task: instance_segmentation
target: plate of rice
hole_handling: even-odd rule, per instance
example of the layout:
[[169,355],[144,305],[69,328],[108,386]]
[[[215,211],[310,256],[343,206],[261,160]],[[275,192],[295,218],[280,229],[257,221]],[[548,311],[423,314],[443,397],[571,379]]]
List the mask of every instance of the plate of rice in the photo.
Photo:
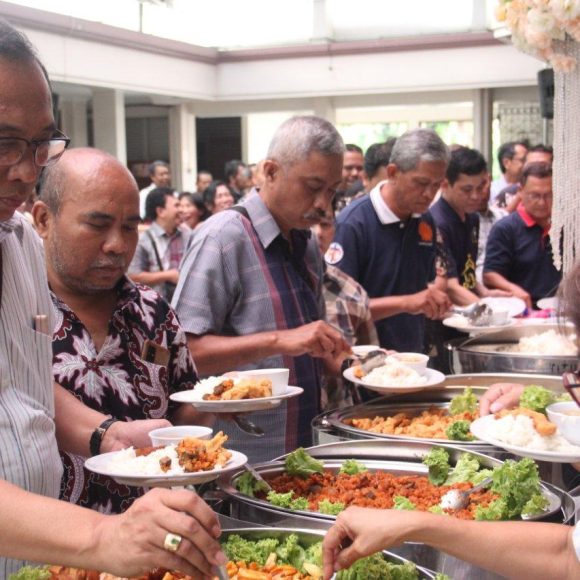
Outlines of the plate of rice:
[[576,335],[572,334],[564,334],[553,329],[543,332],[534,334],[527,336],[522,336],[517,344],[511,345],[502,351],[517,354],[541,356],[578,356],[578,349],[576,345]]
[[192,438],[185,438],[176,445],[171,445],[138,449],[132,447],[118,451],[101,454],[87,459],[84,466],[90,471],[110,477],[120,484],[141,487],[170,487],[200,484],[215,480],[222,474],[239,468],[247,463],[247,457],[239,452],[223,448],[223,443],[228,438],[220,432],[210,440],[203,440]]
[[356,384],[379,393],[384,393],[395,392],[399,393],[419,391],[428,388],[439,386],[445,381],[445,375],[438,371],[428,368],[421,373],[410,367],[389,358],[385,364],[376,368],[366,374],[361,374],[361,369],[357,366],[350,367],[344,371],[343,376],[348,380]]
[[539,461],[562,463],[572,463],[580,461],[580,446],[573,445],[563,438],[556,428],[555,432],[550,435],[542,435],[537,429],[532,418],[525,415],[513,415],[507,414],[499,419],[492,415],[484,416],[474,421],[470,427],[471,432],[476,438],[506,450],[516,455],[533,458]]

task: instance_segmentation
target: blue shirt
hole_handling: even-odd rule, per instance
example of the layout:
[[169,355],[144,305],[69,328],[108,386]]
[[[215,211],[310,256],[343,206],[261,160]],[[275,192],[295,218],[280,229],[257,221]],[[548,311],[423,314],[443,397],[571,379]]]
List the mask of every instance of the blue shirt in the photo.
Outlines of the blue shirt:
[[[380,190],[384,182],[378,184],[369,196],[353,202],[338,215],[337,228],[334,241],[326,255],[327,261],[337,266],[361,284],[372,298],[413,294],[426,289],[428,283],[433,280],[435,273],[436,245],[436,231],[432,216],[425,214],[402,221],[393,214],[382,198]],[[402,351],[423,351],[424,327],[424,316],[403,313],[376,322],[380,345]]]
[[487,243],[484,267],[484,272],[496,272],[511,282],[521,287],[531,295],[533,302],[554,294],[561,280],[561,273],[554,266],[550,239],[548,233],[532,219],[521,206],[517,211],[498,221],[491,229]]
[[478,251],[479,223],[479,215],[475,213],[467,213],[464,222],[457,213],[442,196],[428,211],[433,217],[436,225],[441,234],[447,259],[448,277],[453,278],[458,278],[461,285],[470,290],[474,290],[476,285],[476,263]]

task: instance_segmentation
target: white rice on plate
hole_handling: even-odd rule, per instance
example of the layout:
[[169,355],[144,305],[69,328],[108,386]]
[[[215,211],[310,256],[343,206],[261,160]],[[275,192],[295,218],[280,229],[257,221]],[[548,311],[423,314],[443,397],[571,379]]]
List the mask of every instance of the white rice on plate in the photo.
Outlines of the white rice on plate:
[[[170,445],[163,448],[156,450],[145,456],[136,456],[135,451],[133,447],[119,451],[110,461],[107,466],[108,471],[117,475],[146,476],[173,475],[181,475],[185,473],[183,467],[179,463],[175,445]],[[168,456],[171,460],[171,468],[167,471],[161,471],[159,460]],[[215,469],[220,469],[220,466],[216,465]]]
[[412,386],[425,384],[427,381],[427,377],[418,373],[418,372],[411,368],[398,362],[394,361],[388,361],[385,365],[375,368],[361,379],[363,383],[378,386]]
[[510,445],[538,451],[556,452],[564,454],[580,454],[580,446],[576,446],[571,444],[567,441],[557,432],[553,435],[549,436],[541,436],[534,427],[533,421],[530,417],[523,415],[506,415],[505,417],[492,421],[488,429],[487,434],[491,437]]

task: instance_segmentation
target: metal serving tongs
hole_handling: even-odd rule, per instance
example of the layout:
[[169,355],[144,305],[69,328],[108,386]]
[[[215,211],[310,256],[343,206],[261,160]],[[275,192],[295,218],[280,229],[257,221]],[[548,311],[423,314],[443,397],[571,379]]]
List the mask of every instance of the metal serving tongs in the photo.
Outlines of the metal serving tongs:
[[486,326],[490,325],[493,311],[488,304],[482,302],[478,302],[467,307],[457,307],[455,306],[451,308],[452,312],[466,317],[470,325],[475,326]]
[[388,354],[382,350],[376,349],[378,350],[373,350],[363,355],[358,355],[353,352],[347,354],[347,358],[355,361],[357,365],[360,365],[362,369],[366,374],[373,370],[373,369],[384,365]]
[[455,489],[446,492],[441,498],[440,506],[444,509],[451,509],[455,511],[465,508],[468,504],[470,495],[487,487],[492,483],[493,479],[489,476],[479,484],[465,491],[459,491]]

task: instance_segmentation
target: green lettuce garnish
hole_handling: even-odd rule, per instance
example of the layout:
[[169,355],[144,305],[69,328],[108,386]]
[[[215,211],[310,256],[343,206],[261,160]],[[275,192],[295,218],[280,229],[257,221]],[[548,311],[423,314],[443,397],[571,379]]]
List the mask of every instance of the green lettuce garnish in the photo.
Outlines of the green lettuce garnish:
[[15,573],[9,575],[9,580],[47,580],[51,578],[51,574],[49,570],[48,566],[39,567],[31,566],[24,566]]
[[317,511],[324,514],[331,515],[337,515],[346,508],[345,504],[342,502],[333,502],[329,500],[325,499],[319,502]]
[[454,422],[448,426],[446,430],[446,434],[447,438],[451,440],[462,441],[470,441],[474,439],[470,432],[470,422],[466,420],[460,420]]
[[449,409],[449,414],[453,416],[459,414],[466,412],[473,412],[477,411],[478,403],[477,398],[470,387],[467,387],[463,393],[452,398]]
[[477,506],[474,519],[484,521],[498,521],[504,519],[507,512],[506,502],[501,498],[492,501],[487,507]]
[[280,493],[273,491],[268,492],[267,501],[273,505],[284,508],[296,510],[308,510],[309,505],[307,499],[302,497],[293,498],[294,494],[292,490],[286,493]]
[[435,514],[442,515],[448,515],[439,504],[437,504],[428,508],[427,512],[428,511]]
[[263,566],[271,553],[276,551],[279,542],[277,539],[269,538],[262,539],[257,541],[247,540],[236,534],[232,534],[228,538],[221,546],[228,559],[232,561],[238,561],[255,562]]
[[251,497],[255,497],[255,492],[260,491],[268,491],[267,485],[263,482],[256,479],[251,473],[246,471],[237,479],[236,483],[236,487],[242,494],[247,495]]
[[450,469],[449,462],[449,455],[445,449],[438,447],[433,447],[424,457],[422,461],[429,469],[428,479],[432,483],[439,486],[444,484],[447,478]]
[[416,505],[407,498],[403,496],[394,496],[394,502],[393,509],[404,510],[416,510]]
[[299,539],[297,534],[290,534],[283,543],[280,544],[276,549],[276,553],[279,559],[293,566],[301,571],[305,560],[306,553],[305,549],[298,543]]
[[361,463],[353,459],[349,459],[344,461],[340,468],[339,473],[343,474],[354,475],[365,472],[369,470]]
[[285,469],[288,474],[294,476],[299,476],[305,478],[315,473],[323,474],[323,463],[313,458],[301,447],[286,456],[285,463]]
[[567,394],[559,395],[539,385],[531,385],[526,386],[520,398],[520,406],[538,412],[545,414],[547,406],[556,402],[571,400],[570,396]]
[[459,457],[455,466],[449,474],[449,475],[445,482],[446,485],[450,485],[457,483],[471,482],[478,472],[480,468],[480,464],[477,457],[468,453],[462,453]]
[[407,562],[403,564],[396,564],[386,561],[381,554],[377,553],[368,557],[363,558],[354,563],[349,569],[339,571],[336,576],[336,580],[417,580],[419,575],[415,565],[411,562]]

